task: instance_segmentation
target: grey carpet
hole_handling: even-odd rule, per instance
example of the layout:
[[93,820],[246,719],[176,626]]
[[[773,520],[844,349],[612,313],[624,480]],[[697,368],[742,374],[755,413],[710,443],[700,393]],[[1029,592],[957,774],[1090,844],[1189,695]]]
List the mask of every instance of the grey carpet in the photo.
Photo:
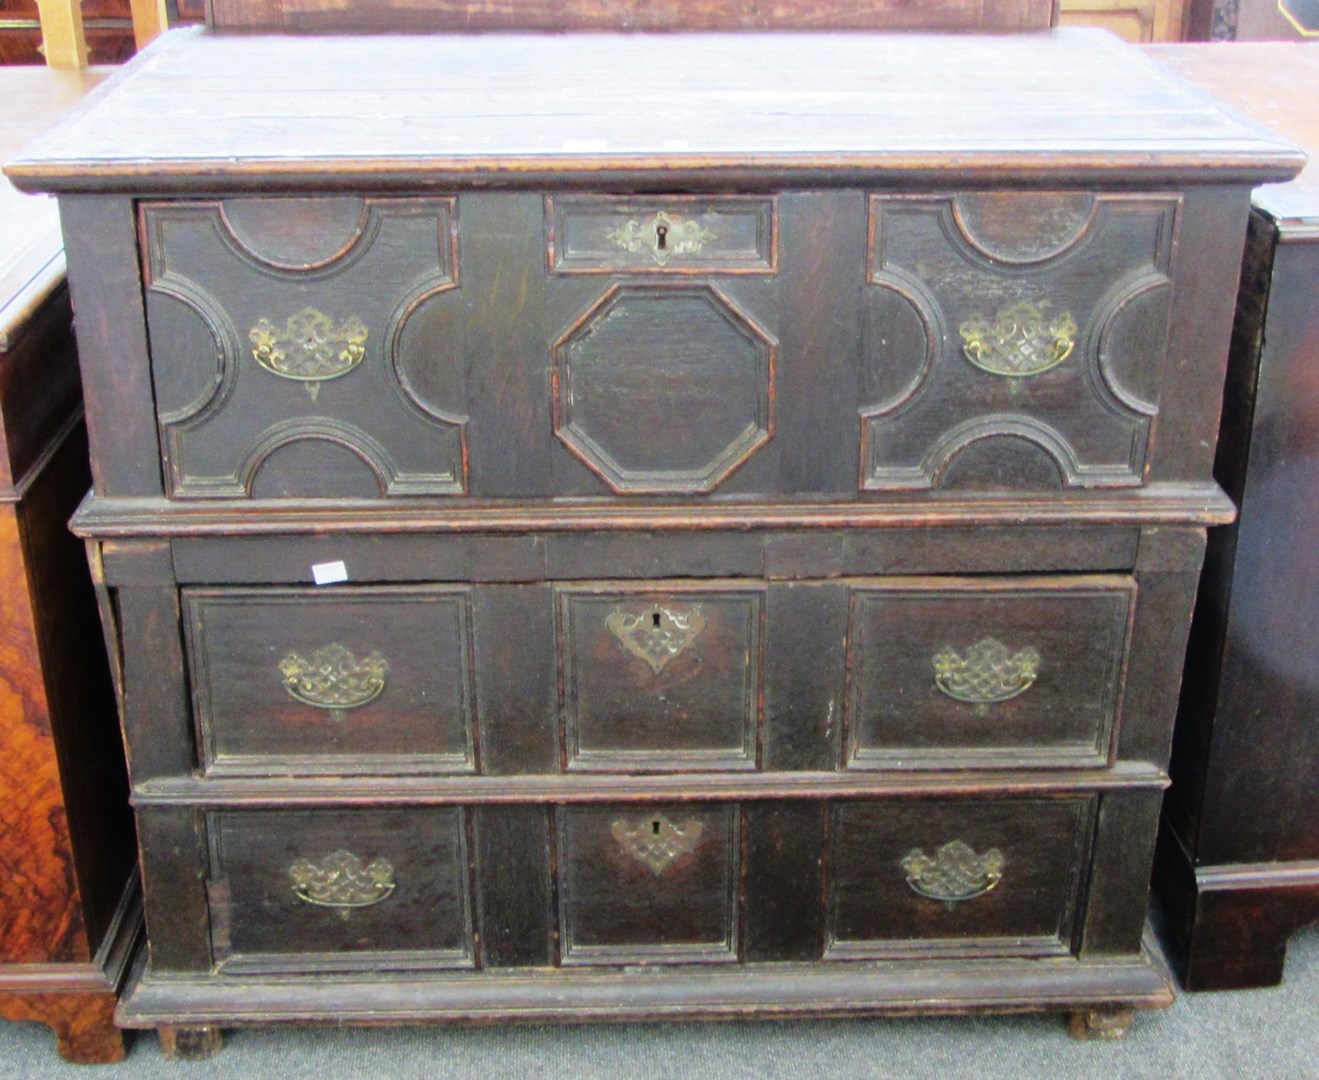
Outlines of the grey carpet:
[[49,1032],[38,1024],[0,1023],[0,1080],[39,1078],[211,1080],[215,1078],[330,1080],[341,1078],[456,1080],[687,1080],[805,1080],[916,1077],[937,1080],[1016,1078],[1072,1079],[1319,1080],[1319,926],[1293,937],[1284,984],[1277,989],[1182,996],[1170,1010],[1139,1015],[1130,1036],[1122,1043],[1078,1043],[1068,1038],[1058,1016],[890,1019],[775,1023],[646,1024],[545,1027],[340,1029],[323,1027],[233,1030],[220,1056],[201,1063],[167,1063],[159,1057],[154,1036],[137,1036],[124,1064],[91,1068],[59,1062]]

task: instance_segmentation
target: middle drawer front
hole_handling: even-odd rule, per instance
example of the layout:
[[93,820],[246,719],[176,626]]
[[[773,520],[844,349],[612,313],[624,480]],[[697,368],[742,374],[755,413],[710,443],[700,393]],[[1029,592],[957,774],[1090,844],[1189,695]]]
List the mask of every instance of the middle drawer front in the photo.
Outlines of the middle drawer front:
[[215,775],[423,773],[681,772],[1050,767],[1102,767],[1111,761],[1124,687],[1126,657],[1137,607],[1135,580],[1118,574],[996,578],[878,578],[793,582],[735,579],[577,582],[522,585],[188,588],[183,595],[201,765]]
[[423,807],[214,810],[206,816],[211,861],[206,874],[213,957],[226,973],[363,970],[382,963],[418,968],[699,964],[762,961],[880,959],[916,955],[1066,955],[1075,949],[1084,880],[1101,799],[1123,797],[1078,791],[1026,798],[711,801]]

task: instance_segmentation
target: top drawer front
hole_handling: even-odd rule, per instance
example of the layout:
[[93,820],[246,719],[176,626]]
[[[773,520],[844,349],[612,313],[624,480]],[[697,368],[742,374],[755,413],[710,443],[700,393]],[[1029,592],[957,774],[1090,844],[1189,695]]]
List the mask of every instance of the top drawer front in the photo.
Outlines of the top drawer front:
[[550,270],[559,273],[774,273],[777,268],[776,206],[774,198],[700,197],[669,196],[644,198],[578,197],[565,196],[547,199]]
[[[747,196],[629,196],[478,192],[447,198],[258,198],[141,204],[148,325],[167,494],[176,498],[314,497],[339,499],[470,494],[482,498],[630,495],[853,498],[860,490],[972,487],[1008,491],[1142,484],[1158,411],[1181,196],[1159,193],[1042,192],[876,195],[850,190]],[[461,205],[462,288],[456,236]]]
[[[173,497],[441,495],[465,491],[465,418],[445,405],[463,400],[460,334],[444,332],[458,282],[453,200],[449,199],[288,198],[142,205],[148,327],[167,491]],[[409,329],[413,321],[426,321],[429,333]]]
[[870,201],[870,248],[863,342],[866,404],[863,415],[862,485],[871,490],[957,485],[981,487],[1080,487],[1140,485],[1158,406],[1158,382],[1167,340],[1179,196],[1072,192],[1006,192],[929,196],[873,196]]

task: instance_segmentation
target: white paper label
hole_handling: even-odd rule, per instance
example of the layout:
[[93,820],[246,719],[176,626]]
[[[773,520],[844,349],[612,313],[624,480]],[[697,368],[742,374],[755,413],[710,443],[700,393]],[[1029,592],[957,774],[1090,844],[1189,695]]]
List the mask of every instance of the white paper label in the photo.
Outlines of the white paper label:
[[341,560],[327,563],[315,564],[311,567],[313,579],[316,585],[326,585],[340,583],[348,581],[348,574],[345,563]]

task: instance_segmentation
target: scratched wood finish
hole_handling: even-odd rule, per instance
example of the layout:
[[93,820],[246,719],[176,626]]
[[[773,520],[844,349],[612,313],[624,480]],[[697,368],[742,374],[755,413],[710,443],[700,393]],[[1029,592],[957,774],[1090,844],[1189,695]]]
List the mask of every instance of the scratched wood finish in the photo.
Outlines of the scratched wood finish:
[[[409,170],[424,169],[428,185],[463,184],[478,170],[501,185],[618,186],[649,192],[805,183],[815,187],[884,170],[889,180],[939,169],[941,186],[972,178],[993,184],[1030,179],[1050,187],[1084,176],[1169,178],[1186,170],[1235,182],[1289,177],[1301,163],[1290,144],[1222,113],[1205,97],[1106,35],[1066,30],[998,39],[901,35],[496,35],[324,37],[221,35],[182,29],[156,39],[115,94],[40,139],[6,170],[20,186],[65,190],[176,191],[181,180],[218,194],[311,188],[318,175],[369,193],[417,184]],[[558,103],[566,93],[585,107],[565,110]],[[818,94],[830,97],[831,109],[821,116]],[[171,108],[182,93],[192,108]]]
[[[1069,33],[991,42],[869,35],[298,37],[177,35],[154,47],[91,115],[53,133],[11,169],[18,182],[61,192],[87,385],[96,493],[76,518],[102,579],[140,825],[151,958],[119,1010],[124,1023],[160,1029],[166,1050],[211,1049],[226,1022],[704,1017],[1071,1008],[1080,1034],[1123,1027],[1128,1007],[1167,1004],[1170,989],[1141,937],[1182,654],[1207,527],[1234,512],[1209,475],[1249,183],[1295,171],[1297,156],[1113,43]],[[376,694],[350,708],[296,702],[281,664],[330,645],[299,694]],[[343,561],[347,581],[313,587],[313,567]],[[1026,322],[1030,355],[996,355]],[[184,81],[198,113],[176,111]]]
[[[1305,643],[1319,603],[1319,575],[1312,552],[1319,522],[1312,509],[1319,476],[1313,462],[1313,420],[1319,399],[1314,373],[1319,358],[1316,283],[1319,279],[1319,174],[1312,164],[1294,182],[1257,188],[1243,263],[1216,474],[1241,506],[1240,522],[1212,533],[1196,616],[1172,762],[1175,783],[1165,809],[1158,872],[1183,981],[1191,990],[1275,985],[1283,976],[1288,937],[1319,917],[1319,784],[1313,764],[1319,745],[1315,662]],[[1211,48],[1167,47],[1150,54],[1317,153],[1319,123],[1292,90],[1319,77],[1319,48],[1306,44],[1235,45],[1229,64]]]
[[766,7],[749,7],[723,0],[605,3],[600,0],[501,0],[497,3],[455,0],[367,0],[346,6],[315,0],[213,0],[209,7],[210,24],[223,29],[335,32],[457,32],[491,30],[663,31],[841,30],[979,30],[1007,32],[1040,29],[1057,23],[1056,5],[1045,0],[956,0],[950,3],[912,5],[888,0],[841,4],[833,0],[783,0]]

